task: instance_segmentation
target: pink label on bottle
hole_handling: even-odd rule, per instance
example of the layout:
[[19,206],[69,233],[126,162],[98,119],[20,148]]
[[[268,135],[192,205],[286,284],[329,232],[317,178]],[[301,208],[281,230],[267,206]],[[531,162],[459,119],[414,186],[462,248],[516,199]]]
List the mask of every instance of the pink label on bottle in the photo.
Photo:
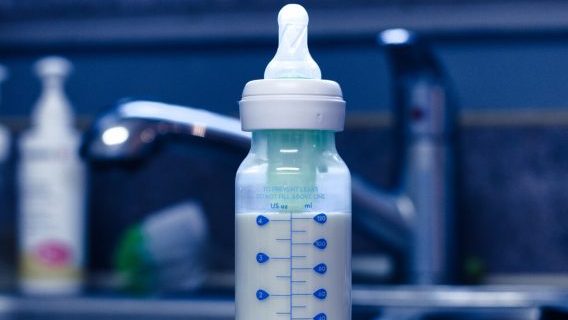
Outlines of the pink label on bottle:
[[69,263],[71,259],[71,249],[64,243],[56,241],[49,241],[41,244],[37,247],[36,254],[38,258],[41,262],[51,266],[61,266],[65,265]]

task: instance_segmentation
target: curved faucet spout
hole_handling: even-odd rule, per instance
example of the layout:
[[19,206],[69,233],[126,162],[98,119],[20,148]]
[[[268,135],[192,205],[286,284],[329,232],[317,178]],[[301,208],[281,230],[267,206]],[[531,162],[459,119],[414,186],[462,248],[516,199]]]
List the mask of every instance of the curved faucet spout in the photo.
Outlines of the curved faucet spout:
[[241,130],[240,121],[237,119],[198,109],[148,101],[129,101],[120,103],[113,110],[99,117],[85,136],[81,152],[83,156],[91,160],[129,160],[138,159],[148,155],[161,136],[184,136],[202,138],[213,142],[245,149],[250,146],[251,134]]

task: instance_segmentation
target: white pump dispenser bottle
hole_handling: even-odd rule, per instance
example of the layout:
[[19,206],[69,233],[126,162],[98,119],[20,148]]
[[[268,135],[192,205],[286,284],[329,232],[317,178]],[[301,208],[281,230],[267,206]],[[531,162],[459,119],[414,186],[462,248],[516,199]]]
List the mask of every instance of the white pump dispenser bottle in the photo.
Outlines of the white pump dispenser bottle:
[[42,83],[42,93],[32,113],[32,126],[21,138],[20,147],[21,159],[18,172],[19,191],[20,199],[19,203],[20,287],[24,294],[73,294],[80,291],[84,256],[85,176],[84,167],[78,155],[80,136],[73,126],[72,110],[64,92],[64,81],[70,72],[72,67],[68,60],[58,57],[47,57],[37,62],[35,70]]

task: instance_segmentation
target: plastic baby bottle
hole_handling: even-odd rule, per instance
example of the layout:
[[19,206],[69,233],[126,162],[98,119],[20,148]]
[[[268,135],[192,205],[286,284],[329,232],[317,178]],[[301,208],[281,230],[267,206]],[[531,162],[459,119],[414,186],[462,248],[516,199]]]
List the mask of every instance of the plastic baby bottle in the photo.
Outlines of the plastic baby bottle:
[[236,320],[271,319],[349,320],[351,316],[351,183],[349,170],[336,151],[334,132],[344,130],[345,105],[340,87],[336,82],[321,79],[320,69],[310,55],[307,45],[308,14],[301,5],[291,4],[282,8],[278,16],[279,30],[279,46],[276,54],[265,70],[264,79],[251,81],[245,86],[240,106],[240,112],[243,130],[252,132],[252,146],[236,175]]

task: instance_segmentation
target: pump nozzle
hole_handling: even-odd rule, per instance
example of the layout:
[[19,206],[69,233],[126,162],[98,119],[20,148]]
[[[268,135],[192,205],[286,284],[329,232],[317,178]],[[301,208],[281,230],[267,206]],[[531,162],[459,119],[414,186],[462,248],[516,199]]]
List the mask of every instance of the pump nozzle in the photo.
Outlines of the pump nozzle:
[[32,113],[32,122],[36,125],[43,127],[59,127],[72,124],[72,114],[71,107],[65,95],[63,86],[66,79],[72,69],[72,65],[70,61],[61,57],[52,56],[41,59],[36,63],[34,68],[37,75],[40,79],[42,83],[42,93]]
[[72,67],[71,63],[67,59],[60,57],[55,56],[52,56],[41,59],[35,65],[35,71],[38,76],[43,79],[50,77],[59,77],[64,78],[68,76],[71,71]]
[[279,46],[274,57],[266,67],[264,77],[266,79],[298,78],[311,79],[321,79],[321,72],[319,67],[310,55],[307,42],[307,28],[309,20],[308,14],[302,6],[297,4],[288,4],[281,9],[278,16],[279,32]]

